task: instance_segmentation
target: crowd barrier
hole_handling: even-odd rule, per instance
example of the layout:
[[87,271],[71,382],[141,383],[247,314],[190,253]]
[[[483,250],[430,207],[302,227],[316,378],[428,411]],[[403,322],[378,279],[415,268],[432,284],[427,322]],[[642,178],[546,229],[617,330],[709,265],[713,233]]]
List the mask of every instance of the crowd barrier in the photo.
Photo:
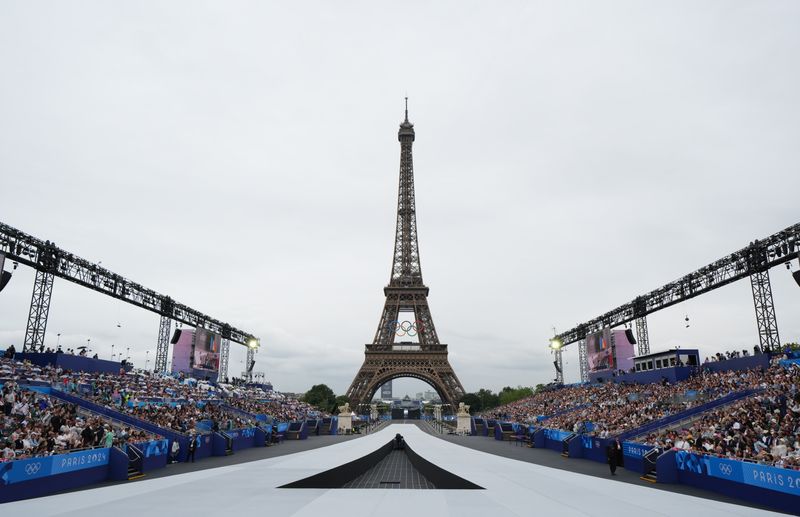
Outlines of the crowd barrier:
[[756,355],[729,359],[722,361],[708,362],[701,364],[701,369],[713,372],[719,372],[731,370],[744,370],[757,368],[768,369],[770,364],[770,354],[758,354]]
[[98,448],[65,454],[0,463],[0,503],[13,501],[52,494],[61,491],[89,485],[110,479],[127,479],[128,456],[118,448]]
[[697,367],[693,366],[676,367],[644,371],[634,372],[618,373],[614,376],[614,372],[608,371],[597,373],[590,373],[590,378],[591,382],[613,382],[618,383],[622,382],[644,384],[649,384],[661,382],[665,379],[670,383],[675,383],[687,379],[695,372]]
[[696,454],[686,451],[669,451],[657,460],[658,482],[677,482],[720,493],[794,514],[798,514],[798,496],[800,496],[800,471],[786,469],[744,461]]
[[[122,367],[121,363],[117,362],[61,353],[16,353],[14,359],[17,361],[28,361],[35,365],[43,367],[50,365],[61,367],[64,370],[78,371],[94,373],[102,373],[119,374]],[[130,366],[125,369],[130,371]]]

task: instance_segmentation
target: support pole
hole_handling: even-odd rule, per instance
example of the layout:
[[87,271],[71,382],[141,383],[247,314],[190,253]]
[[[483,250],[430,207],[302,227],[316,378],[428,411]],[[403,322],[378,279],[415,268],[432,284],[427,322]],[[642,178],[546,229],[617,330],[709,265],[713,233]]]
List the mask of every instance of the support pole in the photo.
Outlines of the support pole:
[[750,274],[750,278],[761,350],[765,351],[780,351],[781,348],[780,343],[768,269]]
[[170,338],[171,326],[171,320],[169,317],[162,315],[160,321],[157,346],[154,370],[154,372],[161,373],[167,373],[167,361]]
[[[587,355],[586,338],[579,340],[579,356],[580,376],[581,382],[588,382],[589,380],[588,353]],[[559,352],[560,355],[560,349]]]
[[223,338],[221,343],[220,358],[219,370],[218,375],[218,382],[225,381],[228,377],[229,358],[230,346],[230,340],[227,338]]
[[638,349],[638,355],[640,356],[645,355],[650,353],[649,336],[647,321],[646,316],[643,316],[635,320],[636,330],[636,334]]
[[563,370],[562,349],[560,348],[555,350],[554,351],[555,359],[554,364],[555,362],[556,374],[556,382],[563,385]]
[[253,372],[252,372],[254,365],[255,360],[254,357],[256,351],[256,347],[248,346],[247,352],[246,367],[246,371],[245,373],[247,382],[252,382],[253,376]]
[[45,270],[37,269],[36,272],[28,319],[25,337],[23,345],[23,352],[36,351],[44,344],[47,323],[54,280],[54,275],[50,272]]

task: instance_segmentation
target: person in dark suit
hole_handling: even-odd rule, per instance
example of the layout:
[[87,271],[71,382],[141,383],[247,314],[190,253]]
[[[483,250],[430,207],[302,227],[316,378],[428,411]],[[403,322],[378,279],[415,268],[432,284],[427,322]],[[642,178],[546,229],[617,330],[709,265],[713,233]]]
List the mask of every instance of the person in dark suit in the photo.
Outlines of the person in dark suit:
[[195,461],[195,453],[197,445],[197,437],[193,432],[190,436],[187,461],[189,461],[190,458],[192,463]]
[[607,459],[610,469],[611,475],[616,475],[616,471],[618,464],[618,459],[621,452],[621,445],[619,441],[615,439],[607,448]]

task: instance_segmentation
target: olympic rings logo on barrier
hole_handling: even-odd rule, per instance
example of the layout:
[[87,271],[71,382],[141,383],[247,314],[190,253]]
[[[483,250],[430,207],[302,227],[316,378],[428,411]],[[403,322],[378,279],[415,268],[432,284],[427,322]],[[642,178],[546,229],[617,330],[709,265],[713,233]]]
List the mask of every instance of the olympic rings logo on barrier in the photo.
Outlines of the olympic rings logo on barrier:
[[30,463],[25,466],[25,471],[28,476],[33,475],[37,473],[38,473],[42,466],[43,465],[39,462],[35,462],[37,463]]
[[413,322],[407,320],[403,321],[393,320],[395,321],[388,322],[386,326],[388,331],[395,333],[396,336],[401,337],[407,336],[412,337],[416,336],[420,333],[424,332],[424,324],[421,320],[416,320]]
[[726,476],[730,476],[732,474],[732,470],[733,470],[731,465],[727,464],[720,463],[718,466],[721,473]]

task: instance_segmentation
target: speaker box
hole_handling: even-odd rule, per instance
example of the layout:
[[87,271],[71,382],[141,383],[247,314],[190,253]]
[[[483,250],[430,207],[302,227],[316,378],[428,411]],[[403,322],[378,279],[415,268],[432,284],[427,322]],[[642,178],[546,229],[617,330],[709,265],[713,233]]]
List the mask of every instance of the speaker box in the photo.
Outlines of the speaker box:
[[557,373],[561,373],[561,370],[558,365],[558,361],[553,361],[554,366],[557,372]]
[[8,283],[12,276],[11,272],[3,271],[0,274],[0,291],[4,290],[3,289]]
[[182,330],[180,329],[175,329],[171,340],[171,344],[176,344],[178,341],[180,337]]
[[800,285],[800,271],[796,271],[792,273],[794,279],[798,285],[799,287]]
[[626,329],[625,331],[626,337],[631,344],[636,344],[637,342],[634,336],[632,329]]

